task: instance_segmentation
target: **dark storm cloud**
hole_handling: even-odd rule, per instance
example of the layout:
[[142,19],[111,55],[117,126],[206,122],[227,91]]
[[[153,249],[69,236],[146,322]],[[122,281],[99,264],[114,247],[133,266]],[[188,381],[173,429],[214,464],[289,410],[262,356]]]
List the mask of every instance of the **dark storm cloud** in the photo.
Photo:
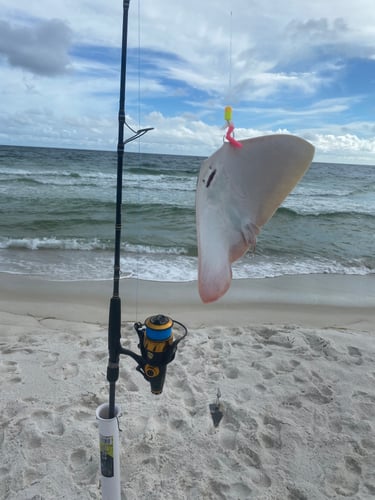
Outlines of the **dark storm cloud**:
[[30,26],[15,27],[4,21],[0,21],[0,54],[6,57],[8,63],[12,66],[17,66],[36,74],[48,76],[53,76],[67,72],[70,63],[68,51],[70,47],[72,39],[72,33],[69,27],[62,21],[54,19],[55,20],[42,21],[37,24]]

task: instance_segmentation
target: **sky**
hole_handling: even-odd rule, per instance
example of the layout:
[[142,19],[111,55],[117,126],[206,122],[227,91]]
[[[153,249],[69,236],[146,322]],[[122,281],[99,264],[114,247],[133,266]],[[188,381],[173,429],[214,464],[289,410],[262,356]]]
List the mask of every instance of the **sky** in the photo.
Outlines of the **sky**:
[[[236,139],[283,132],[298,135],[310,141],[316,148],[315,161],[375,165],[375,12],[373,0],[290,0],[283,2],[276,0],[131,0],[129,12],[126,92],[125,109],[127,122],[132,128],[154,127],[153,131],[126,147],[130,151],[208,156],[221,146],[225,131],[224,106],[231,105]],[[117,145],[123,0],[62,0],[55,2],[48,0],[0,0],[0,144],[104,150],[116,150]]]

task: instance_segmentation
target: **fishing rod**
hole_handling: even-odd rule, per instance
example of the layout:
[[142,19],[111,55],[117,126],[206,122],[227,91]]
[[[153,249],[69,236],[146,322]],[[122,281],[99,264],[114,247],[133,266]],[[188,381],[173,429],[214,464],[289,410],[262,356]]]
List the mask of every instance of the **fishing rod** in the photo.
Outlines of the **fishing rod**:
[[[119,377],[119,362],[121,354],[128,356],[135,360],[137,364],[136,368],[150,384],[152,394],[161,394],[163,389],[168,364],[174,359],[179,342],[187,336],[187,329],[183,324],[162,314],[158,314],[147,318],[144,323],[136,322],[134,326],[139,340],[139,354],[121,346],[121,300],[119,291],[122,217],[122,193],[124,154],[126,144],[139,138],[152,129],[151,127],[135,130],[126,122],[125,109],[125,95],[127,50],[128,15],[130,0],[123,0],[123,14],[119,104],[118,123],[117,168],[116,203],[113,283],[113,291],[109,307],[108,340],[108,349],[107,380],[109,384],[109,399],[108,404],[101,404],[96,411],[96,416],[99,426],[100,462],[102,494],[103,500],[120,500],[121,496],[119,454],[119,435],[118,418],[120,414],[120,410],[115,401],[116,383]],[[134,134],[124,141],[124,129],[125,126]],[[176,339],[173,331],[175,324],[182,332]]]
[[[110,301],[108,335],[108,343],[109,357],[107,369],[107,379],[109,383],[109,418],[113,418],[115,413],[115,391],[116,385],[119,375],[119,358],[121,351],[121,300],[119,294],[120,270],[121,237],[122,221],[122,194],[123,164],[125,144],[130,142],[140,137],[153,128],[146,128],[135,131],[126,123],[125,112],[125,98],[126,76],[127,50],[128,15],[130,0],[123,0],[123,9],[122,44],[121,59],[120,82],[119,111],[118,116],[117,171],[116,206],[115,235],[114,266],[113,283],[113,294]],[[134,134],[124,142],[124,128],[125,124]]]

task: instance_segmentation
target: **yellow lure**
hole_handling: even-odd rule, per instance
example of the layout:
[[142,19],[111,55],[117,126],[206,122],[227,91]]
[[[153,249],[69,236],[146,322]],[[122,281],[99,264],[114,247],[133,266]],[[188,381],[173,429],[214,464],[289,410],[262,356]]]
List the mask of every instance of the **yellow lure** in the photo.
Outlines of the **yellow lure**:
[[230,106],[226,106],[224,110],[224,119],[228,122],[230,122],[232,119],[232,107]]

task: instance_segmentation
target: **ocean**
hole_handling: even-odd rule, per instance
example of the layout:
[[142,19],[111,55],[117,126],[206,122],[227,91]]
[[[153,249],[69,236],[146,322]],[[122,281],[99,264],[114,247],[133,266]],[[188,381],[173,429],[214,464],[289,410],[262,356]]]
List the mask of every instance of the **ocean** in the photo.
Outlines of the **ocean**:
[[[52,280],[98,280],[113,279],[113,266],[117,156],[116,152],[0,146],[0,272],[33,275]],[[233,279],[272,277],[282,275],[325,273],[366,275],[375,272],[375,166],[313,163],[308,172],[260,233],[255,251],[248,253],[233,266]],[[197,258],[195,216],[195,189],[202,157],[126,153],[124,158],[122,243],[121,248],[121,276],[160,281],[190,281],[197,279]]]

